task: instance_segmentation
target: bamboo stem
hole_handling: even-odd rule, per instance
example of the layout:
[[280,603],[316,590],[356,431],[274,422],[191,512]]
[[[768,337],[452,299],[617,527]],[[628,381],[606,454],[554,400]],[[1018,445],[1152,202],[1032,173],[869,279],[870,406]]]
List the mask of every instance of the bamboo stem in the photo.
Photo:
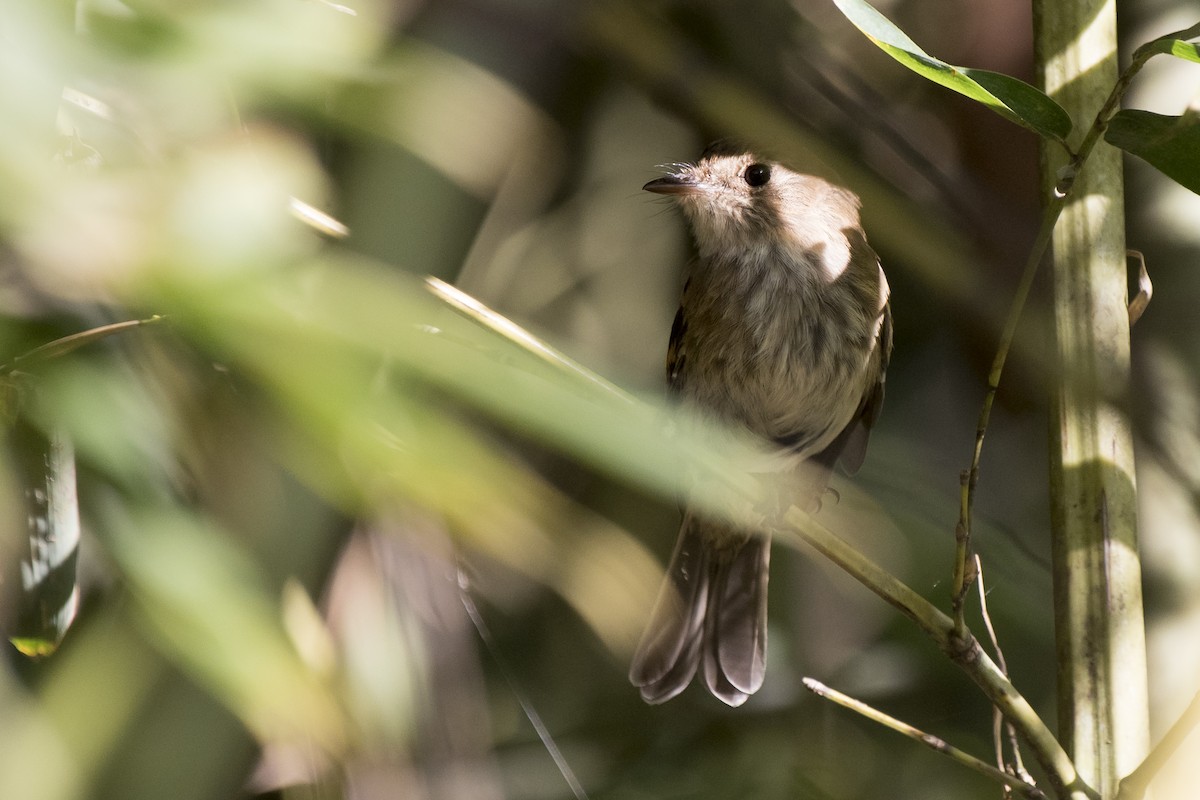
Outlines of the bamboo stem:
[[1080,3],[1035,2],[1035,37],[1044,89],[1076,119],[1097,119],[1080,141],[1079,153],[1095,148],[1086,162],[1068,160],[1056,146],[1043,146],[1043,183],[1056,199],[1070,189],[1052,240],[1057,383],[1052,401],[1051,490],[1056,627],[1061,736],[1081,776],[1106,799],[1116,797],[1120,777],[1135,768],[1148,747],[1147,686],[1140,569],[1136,532],[1136,498],[1132,436],[1120,403],[1128,384],[1129,346],[1121,159],[1119,152],[1097,140],[1126,82],[1117,70],[1115,0],[1096,0]]

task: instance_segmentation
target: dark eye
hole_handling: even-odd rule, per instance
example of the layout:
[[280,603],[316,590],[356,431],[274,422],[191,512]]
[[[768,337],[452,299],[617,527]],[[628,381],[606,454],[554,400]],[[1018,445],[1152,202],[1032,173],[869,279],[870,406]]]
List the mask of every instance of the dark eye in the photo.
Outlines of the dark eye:
[[752,187],[760,187],[768,183],[771,177],[771,170],[770,166],[760,163],[755,163],[747,167],[744,173],[744,177],[748,185]]

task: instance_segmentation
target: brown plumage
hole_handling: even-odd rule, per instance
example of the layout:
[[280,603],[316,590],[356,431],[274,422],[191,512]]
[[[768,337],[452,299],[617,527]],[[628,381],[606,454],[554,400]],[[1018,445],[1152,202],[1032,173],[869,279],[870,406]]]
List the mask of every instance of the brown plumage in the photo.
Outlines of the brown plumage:
[[[790,501],[809,510],[818,509],[835,463],[853,473],[863,462],[869,433],[881,409],[892,334],[887,281],[860,225],[858,197],[847,190],[719,142],[698,160],[644,186],[646,190],[675,197],[683,211],[698,249],[668,344],[667,374],[672,393],[678,400],[729,425],[743,428],[779,446],[777,465],[791,489]],[[630,677],[648,703],[664,702],[684,690],[699,668],[711,693],[734,707],[760,688],[765,670],[769,536],[703,517],[687,508],[664,584],[632,664]]]

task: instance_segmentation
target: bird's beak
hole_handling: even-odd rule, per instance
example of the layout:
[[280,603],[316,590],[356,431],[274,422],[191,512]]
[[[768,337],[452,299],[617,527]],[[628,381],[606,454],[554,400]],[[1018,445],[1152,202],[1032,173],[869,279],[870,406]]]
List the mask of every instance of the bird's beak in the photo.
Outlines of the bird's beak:
[[702,189],[701,184],[692,176],[685,174],[672,174],[651,181],[644,185],[642,189],[655,193],[669,195],[686,195],[699,193]]

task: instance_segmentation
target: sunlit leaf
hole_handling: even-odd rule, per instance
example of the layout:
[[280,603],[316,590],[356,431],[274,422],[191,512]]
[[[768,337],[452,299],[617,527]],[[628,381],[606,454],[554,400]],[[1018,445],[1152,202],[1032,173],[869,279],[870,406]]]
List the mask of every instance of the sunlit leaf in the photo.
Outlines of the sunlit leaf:
[[1105,138],[1109,143],[1143,159],[1172,179],[1193,192],[1200,194],[1200,114],[1189,113],[1182,116],[1162,115],[1142,110],[1122,110],[1113,117],[1105,133]]
[[1194,62],[1200,63],[1200,48],[1197,44],[1186,40],[1200,36],[1200,22],[1191,27],[1165,35],[1143,45],[1137,49],[1134,56],[1135,60],[1157,54],[1166,54]]
[[875,44],[903,65],[926,78],[985,105],[1007,119],[1051,139],[1062,140],[1071,132],[1072,122],[1066,111],[1041,91],[1015,78],[995,72],[954,66],[930,56],[900,29],[864,0],[833,0],[847,18]]

